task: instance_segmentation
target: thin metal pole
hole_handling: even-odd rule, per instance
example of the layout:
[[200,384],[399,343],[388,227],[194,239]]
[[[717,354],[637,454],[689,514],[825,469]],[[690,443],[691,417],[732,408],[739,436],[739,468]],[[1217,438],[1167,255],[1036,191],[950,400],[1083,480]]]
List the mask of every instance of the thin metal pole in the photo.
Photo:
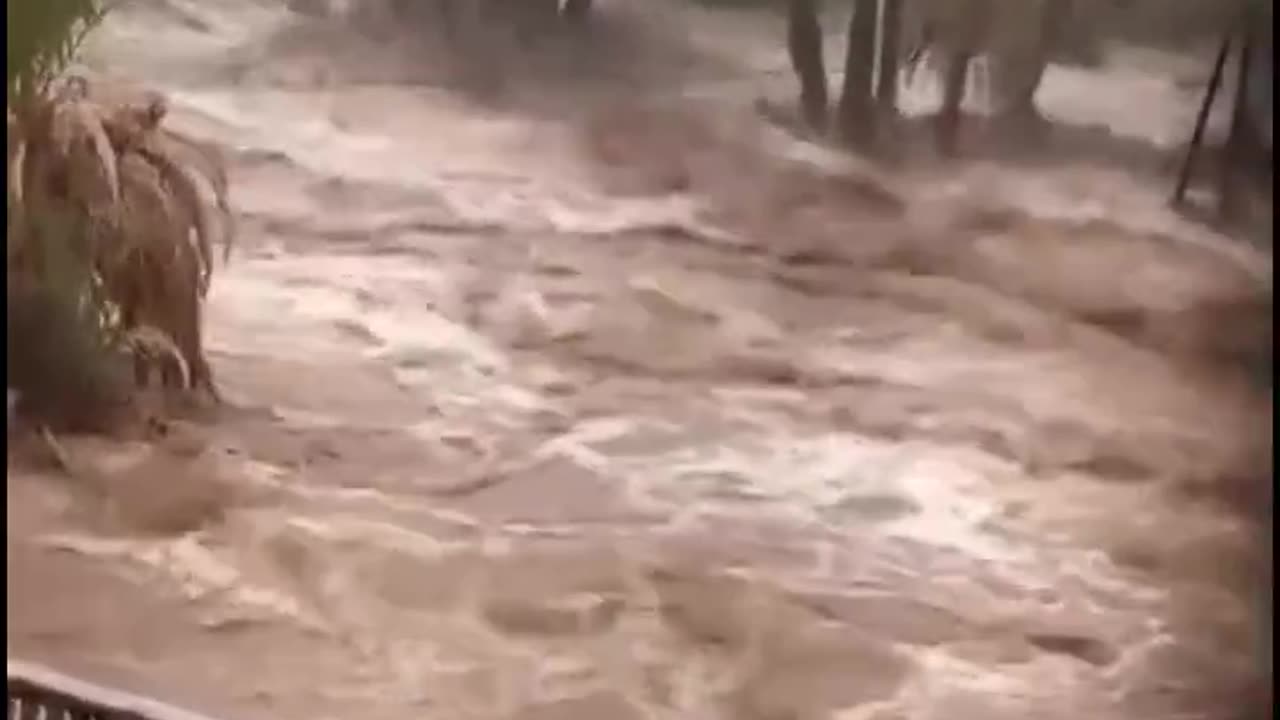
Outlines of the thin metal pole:
[[1224,36],[1220,49],[1218,53],[1207,90],[1198,114],[1190,143],[1180,170],[1179,177],[1172,200],[1175,205],[1180,205],[1184,198],[1190,178],[1196,152],[1202,141],[1209,114],[1221,82],[1226,59],[1231,45],[1232,33],[1228,32]]

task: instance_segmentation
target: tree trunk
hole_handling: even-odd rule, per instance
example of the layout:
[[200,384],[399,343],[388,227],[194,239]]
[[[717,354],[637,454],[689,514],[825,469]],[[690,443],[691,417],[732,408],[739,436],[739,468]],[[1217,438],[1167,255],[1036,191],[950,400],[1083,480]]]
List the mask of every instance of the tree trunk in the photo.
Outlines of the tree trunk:
[[816,0],[790,0],[788,10],[788,45],[791,63],[801,85],[800,110],[805,121],[814,131],[825,132],[829,100],[823,51],[822,32],[819,24]]
[[564,16],[571,21],[579,22],[584,20],[589,16],[592,5],[592,0],[565,0],[562,11]]
[[961,116],[961,104],[964,97],[969,66],[974,55],[973,50],[968,48],[957,48],[947,53],[943,87],[943,98],[942,105],[937,121],[937,134],[936,138],[939,152],[946,157],[954,156],[956,152]]
[[1058,41],[1060,33],[1068,21],[1072,10],[1071,0],[1041,0],[1040,19],[1035,45],[1027,59],[1028,67],[1012,69],[1017,73],[1018,80],[1012,89],[1008,111],[1012,115],[1019,118],[1038,119],[1039,115],[1034,99]]
[[880,50],[879,73],[876,96],[878,105],[883,115],[890,116],[896,113],[897,105],[898,78],[900,65],[903,0],[884,0],[884,12],[880,23],[882,40]]
[[[545,29],[553,26],[560,18],[560,9],[559,0],[499,0],[495,3],[491,0],[488,4],[488,10],[493,21],[508,24],[516,30],[518,37],[525,41],[535,41]],[[468,0],[473,3],[477,0]]]
[[845,74],[837,115],[838,127],[842,140],[854,145],[865,146],[874,141],[875,125],[872,96],[877,20],[877,0],[855,0],[853,16],[850,21],[844,68]]
[[1190,181],[1196,153],[1200,149],[1213,103],[1217,96],[1224,75],[1225,65],[1232,43],[1232,35],[1229,31],[1224,36],[1212,70],[1208,86],[1197,116],[1192,135],[1180,171],[1173,197],[1173,205],[1180,205],[1183,201]]

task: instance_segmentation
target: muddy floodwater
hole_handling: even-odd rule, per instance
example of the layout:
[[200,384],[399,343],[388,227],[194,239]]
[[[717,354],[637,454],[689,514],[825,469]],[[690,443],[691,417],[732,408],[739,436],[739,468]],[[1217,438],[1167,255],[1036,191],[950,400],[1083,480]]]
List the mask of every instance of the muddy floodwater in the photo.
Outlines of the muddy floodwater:
[[[466,51],[445,49],[427,29],[366,17],[304,15],[269,0],[139,0],[120,6],[92,38],[84,59],[96,87],[165,94],[174,126],[223,147],[230,163],[240,244],[214,278],[207,314],[210,353],[228,405],[212,417],[179,422],[154,444],[67,437],[63,444],[93,486],[11,457],[8,476],[8,652],[231,720],[1233,720],[1252,691],[1262,635],[1251,587],[1259,547],[1227,486],[1269,482],[1271,398],[1220,362],[1270,326],[1271,251],[1224,238],[1169,211],[1168,158],[1190,129],[1202,63],[1119,49],[1101,69],[1051,67],[1041,97],[1047,116],[1065,128],[1086,128],[1113,144],[1089,157],[1035,163],[973,159],[877,167],[804,140],[760,111],[761,97],[785,107],[793,94],[780,18],[763,13],[602,0],[593,27],[524,40],[494,32]],[[928,88],[904,97],[911,113],[932,101]]]

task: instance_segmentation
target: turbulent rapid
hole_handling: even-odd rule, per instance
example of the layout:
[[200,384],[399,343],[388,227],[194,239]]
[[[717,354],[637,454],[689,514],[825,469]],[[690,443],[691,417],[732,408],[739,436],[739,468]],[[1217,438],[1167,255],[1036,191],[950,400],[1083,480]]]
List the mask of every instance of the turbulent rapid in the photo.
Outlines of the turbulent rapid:
[[[121,6],[94,37],[84,62],[96,86],[165,93],[173,123],[227,152],[242,248],[215,277],[206,319],[212,359],[229,405],[214,418],[180,422],[155,444],[69,438],[63,443],[97,489],[9,461],[9,652],[235,718],[820,719],[1224,718],[1251,681],[1256,635],[1246,569],[1256,545],[1221,486],[1253,483],[1270,458],[1270,399],[1220,367],[1270,321],[1270,256],[1172,215],[1159,179],[1095,162],[1033,166],[978,161],[886,170],[797,138],[752,109],[758,95],[791,98],[778,18],[753,12],[602,2],[594,36],[566,30],[532,47],[503,37],[458,59],[419,28],[367,27],[368,18],[302,16],[268,0],[145,0]],[[1078,70],[1055,69],[1046,81],[1047,113],[1065,122],[1144,92],[1167,146],[1196,98],[1120,60],[1085,84]],[[1117,137],[1157,125],[1127,106]]]

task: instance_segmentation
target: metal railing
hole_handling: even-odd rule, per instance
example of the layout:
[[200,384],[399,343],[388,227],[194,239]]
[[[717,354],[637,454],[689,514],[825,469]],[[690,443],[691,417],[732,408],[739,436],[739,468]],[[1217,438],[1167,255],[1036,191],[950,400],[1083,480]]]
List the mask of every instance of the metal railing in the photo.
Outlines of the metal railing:
[[7,720],[214,720],[208,717],[174,707],[162,702],[121,691],[98,686],[31,663],[9,659],[7,663]]

